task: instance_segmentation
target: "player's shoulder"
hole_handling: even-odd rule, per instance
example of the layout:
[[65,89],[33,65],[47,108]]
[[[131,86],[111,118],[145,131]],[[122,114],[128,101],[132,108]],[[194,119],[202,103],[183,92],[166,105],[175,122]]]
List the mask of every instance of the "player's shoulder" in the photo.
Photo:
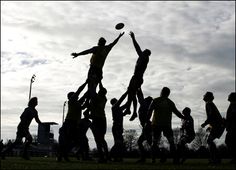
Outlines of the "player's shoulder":
[[157,102],[161,100],[161,98],[159,97],[157,97],[153,99],[153,102]]

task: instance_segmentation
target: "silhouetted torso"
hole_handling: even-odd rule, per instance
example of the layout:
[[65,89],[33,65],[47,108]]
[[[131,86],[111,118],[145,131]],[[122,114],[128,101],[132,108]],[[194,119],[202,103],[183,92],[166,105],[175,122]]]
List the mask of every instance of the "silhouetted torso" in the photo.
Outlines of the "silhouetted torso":
[[148,109],[152,101],[153,100],[149,100],[149,101],[145,99],[140,103],[139,112],[138,110],[139,115],[139,119],[142,126],[144,126],[147,121],[147,115]]
[[138,59],[135,66],[134,75],[138,77],[143,77],[143,75],[147,67],[147,65],[149,61],[149,57],[142,55],[138,57]]
[[80,136],[86,136],[86,134],[91,125],[91,121],[89,119],[85,118],[84,118],[80,120],[78,127],[78,132]]
[[233,132],[231,131],[235,132],[236,130],[236,102],[231,102],[228,109],[227,110],[226,119],[227,127],[226,127],[228,132]]
[[153,118],[152,123],[153,125],[170,126],[171,128],[172,113],[175,108],[175,104],[169,98],[159,97],[155,99],[153,101],[155,105]]
[[19,125],[25,128],[29,128],[30,122],[31,124],[32,119],[38,117],[38,113],[36,109],[31,107],[27,107],[21,115],[20,118],[21,120]]
[[193,116],[190,116],[186,117],[186,119],[182,119],[182,129],[184,130],[184,134],[188,135],[189,136],[195,136],[194,125],[194,121],[192,117]]
[[207,120],[205,121],[206,123],[211,125],[213,127],[217,127],[221,124],[223,119],[222,118],[222,117],[217,108],[213,102],[208,102],[207,101],[206,106]]
[[94,118],[105,118],[105,107],[107,100],[106,96],[104,96],[96,95],[95,99],[92,101],[91,108],[91,117]]
[[81,103],[75,99],[72,100],[72,99],[68,101],[68,111],[66,116],[66,120],[74,121],[75,122],[79,122],[81,118]]
[[94,51],[92,56],[90,60],[90,64],[93,66],[98,67],[96,68],[100,68],[102,69],[108,54],[111,50],[112,46],[110,45],[106,45],[108,46],[99,46],[93,47],[93,51]]
[[123,115],[122,108],[118,106],[114,105],[111,109],[112,109],[113,125],[114,126],[123,128]]

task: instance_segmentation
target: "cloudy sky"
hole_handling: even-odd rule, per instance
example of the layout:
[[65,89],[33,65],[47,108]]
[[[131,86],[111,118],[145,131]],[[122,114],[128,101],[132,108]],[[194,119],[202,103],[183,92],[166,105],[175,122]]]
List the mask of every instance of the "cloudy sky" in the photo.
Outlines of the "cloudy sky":
[[[128,32],[132,29],[142,49],[149,48],[152,52],[148,66],[144,76],[144,82],[142,88],[145,96],[158,97],[163,86],[168,86],[171,90],[170,98],[176,103],[177,108],[182,111],[186,106],[192,108],[192,115],[195,121],[195,130],[205,119],[205,107],[202,97],[206,91],[212,91],[215,97],[214,101],[222,115],[224,116],[229,104],[227,98],[229,93],[235,91],[235,2],[196,1],[192,2],[163,2],[159,1],[145,2],[133,2],[129,1],[123,2],[59,2],[39,2],[1,2],[1,137],[4,141],[8,138],[15,138],[16,129],[19,122],[19,117],[27,105],[29,92],[29,88],[31,76],[35,74],[36,78],[32,88],[32,96],[37,96],[39,101],[37,108],[41,122],[54,121],[60,124],[53,127],[56,139],[58,135],[58,129],[61,125],[62,120],[63,104],[69,91],[74,91],[86,80],[91,55],[80,56],[73,60],[69,53],[82,51],[96,45],[98,40],[102,36],[106,38],[108,43],[112,42],[121,31],[115,30],[114,25],[123,21],[125,34],[111,51],[105,63],[103,85],[108,89],[106,111],[108,126],[108,131],[106,137],[110,147],[114,144],[111,132],[112,118],[109,100],[114,97],[120,97],[125,91],[133,73],[137,56]],[[124,129],[141,129],[137,118],[133,123],[129,121],[130,116],[125,116],[124,121]],[[176,127],[180,126],[181,121],[174,114],[172,126]],[[32,135],[37,133],[37,124],[33,120],[30,129]],[[94,146],[93,139],[89,131],[89,138]]]

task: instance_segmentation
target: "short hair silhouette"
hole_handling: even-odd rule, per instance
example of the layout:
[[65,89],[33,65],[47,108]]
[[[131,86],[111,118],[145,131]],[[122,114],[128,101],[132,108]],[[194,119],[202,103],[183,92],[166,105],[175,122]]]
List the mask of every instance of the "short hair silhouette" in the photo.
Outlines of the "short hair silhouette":
[[163,87],[162,91],[161,92],[161,96],[164,97],[168,97],[170,93],[170,89],[167,87]]
[[101,37],[98,42],[98,45],[101,46],[105,46],[106,42],[105,38]]
[[74,94],[74,92],[70,92],[67,94],[67,98],[70,99]]
[[37,102],[37,97],[33,97],[29,100],[28,105],[30,107],[35,107],[38,103],[37,104],[38,100]]
[[213,93],[211,92],[206,92],[206,94],[204,96],[204,100],[207,101],[213,101],[214,99]]
[[148,102],[150,102],[154,99],[150,96],[149,96],[144,99]]
[[118,100],[116,98],[112,98],[110,101],[110,102],[113,106]]
[[230,93],[228,97],[228,101],[233,102],[235,102],[236,100],[236,92],[231,92],[233,93]]
[[151,55],[151,51],[149,49],[145,49],[143,52],[144,55],[146,56],[150,56]]
[[98,93],[102,95],[106,95],[107,93],[107,92],[106,88],[101,88]]
[[191,109],[187,107],[186,106],[183,110],[183,114],[186,115],[190,115],[191,111]]

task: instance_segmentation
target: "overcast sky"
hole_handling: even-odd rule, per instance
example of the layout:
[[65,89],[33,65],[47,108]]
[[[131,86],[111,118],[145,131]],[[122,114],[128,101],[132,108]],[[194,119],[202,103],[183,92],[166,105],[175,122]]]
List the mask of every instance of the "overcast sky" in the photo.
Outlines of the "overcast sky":
[[[163,86],[168,86],[171,90],[170,98],[176,103],[177,108],[181,111],[186,107],[191,107],[196,129],[206,120],[205,105],[202,97],[207,90],[213,92],[215,97],[214,101],[223,117],[229,105],[227,98],[229,93],[235,91],[235,2],[212,1],[208,2],[203,1],[181,2],[142,1],[134,2],[130,1],[120,2],[78,2],[74,1],[70,2],[42,2],[38,1],[32,2],[1,2],[1,137],[4,141],[8,138],[15,138],[16,129],[20,120],[20,116],[28,102],[29,88],[31,76],[35,74],[36,78],[32,88],[32,96],[37,96],[39,101],[37,108],[41,121],[45,122],[54,121],[60,124],[53,127],[56,139],[58,135],[58,129],[61,125],[63,106],[67,93],[76,90],[86,79],[91,55],[80,56],[73,60],[70,53],[83,51],[96,45],[98,40],[102,36],[110,43],[118,36],[120,32],[125,31],[124,35],[109,54],[103,69],[104,74],[103,85],[108,89],[106,111],[108,130],[106,137],[110,147],[114,144],[110,129],[112,124],[110,98],[119,97],[125,92],[134,70],[137,56],[128,32],[132,30],[135,34],[138,42],[143,50],[148,47],[152,52],[147,69],[144,75],[144,81],[142,88],[145,96],[158,97]],[[138,119],[132,122],[129,121],[130,116],[125,116],[124,121],[124,129],[136,129],[140,132],[140,127]],[[33,119],[30,130],[33,135],[37,133],[37,125]],[[181,122],[174,114],[172,126],[179,127]],[[115,24],[122,22],[126,25],[121,31],[115,30]],[[89,138],[93,144],[93,138],[89,131]]]

